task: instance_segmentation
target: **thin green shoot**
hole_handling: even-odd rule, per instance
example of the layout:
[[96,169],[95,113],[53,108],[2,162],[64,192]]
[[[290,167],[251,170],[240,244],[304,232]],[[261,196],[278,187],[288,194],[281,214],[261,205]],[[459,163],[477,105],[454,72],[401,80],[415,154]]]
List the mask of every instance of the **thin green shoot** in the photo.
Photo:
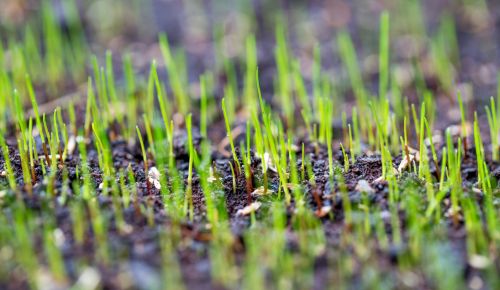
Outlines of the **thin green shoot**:
[[461,118],[461,136],[463,144],[464,153],[466,156],[468,151],[467,140],[467,123],[466,116],[462,99],[462,96],[460,91],[458,91],[457,96],[460,110]]
[[[196,152],[194,148],[193,142],[192,129],[192,117],[190,113],[186,119],[186,128],[188,137],[189,159],[189,163],[187,183],[186,193],[185,208],[186,212],[188,212],[188,216],[191,221],[194,217],[194,209],[192,193],[193,164],[194,160],[196,157]],[[186,209],[187,206],[187,211]]]
[[387,92],[389,81],[389,71],[390,61],[389,56],[390,44],[389,33],[390,35],[389,19],[389,15],[387,11],[384,11],[381,16],[380,21],[380,32],[379,41],[380,39],[379,48],[379,70],[380,74],[379,81],[379,98],[385,98]]
[[140,145],[143,158],[144,168],[144,173],[146,177],[146,183],[148,196],[151,196],[151,184],[148,177],[147,178],[149,171],[149,165],[147,155],[144,144],[141,131],[140,130],[138,126],[136,126],[136,130]]
[[233,160],[236,165],[236,174],[238,174],[239,176],[239,171],[241,167],[236,152],[232,135],[231,127],[229,123],[227,111],[224,97],[222,100],[222,108],[226,127],[227,135],[228,138],[230,143]]

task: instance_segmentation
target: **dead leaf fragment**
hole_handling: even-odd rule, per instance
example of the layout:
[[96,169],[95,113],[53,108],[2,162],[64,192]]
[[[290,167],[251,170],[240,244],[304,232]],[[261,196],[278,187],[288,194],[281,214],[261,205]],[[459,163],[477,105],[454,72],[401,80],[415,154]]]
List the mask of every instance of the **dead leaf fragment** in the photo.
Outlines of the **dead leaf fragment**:
[[67,148],[69,156],[73,154],[75,149],[76,149],[76,144],[77,142],[75,136],[74,137],[73,135],[69,137],[68,142]]
[[212,167],[210,167],[209,170],[209,175],[207,179],[208,184],[209,183],[212,183],[217,180],[217,179],[214,174],[214,171]]
[[254,202],[249,205],[243,208],[244,209],[239,209],[236,214],[236,216],[246,216],[252,213],[257,211],[260,208],[261,204],[260,202]]
[[267,191],[264,186],[262,186],[254,190],[251,194],[253,196],[259,196],[270,195],[274,193],[274,191],[268,188]]
[[301,188],[301,185],[300,184],[288,183],[287,184],[287,188],[291,190],[297,190]]
[[481,189],[480,189],[476,187],[474,187],[473,189],[472,187],[472,192],[476,194],[480,194],[478,195],[482,194],[482,193]]
[[403,158],[401,162],[398,167],[397,172],[400,174],[404,170],[410,165],[414,162],[419,162],[420,160],[420,152],[412,148],[408,147],[408,154],[405,152],[403,152]]
[[271,159],[270,153],[266,152],[262,155],[264,156],[259,156],[260,158],[266,166],[266,168],[271,170],[272,171],[276,173],[278,172]]
[[328,215],[332,208],[331,206],[327,205],[328,206],[323,206],[315,212],[316,216],[320,218],[324,217],[324,216]]
[[148,179],[151,184],[153,184],[156,189],[161,189],[161,185],[159,180],[161,175],[159,171],[156,167],[151,167],[148,173]]
[[456,211],[453,207],[449,207],[447,211],[445,212],[444,216],[448,218],[455,218],[459,221],[463,221],[463,218],[462,211],[461,207],[457,207]]

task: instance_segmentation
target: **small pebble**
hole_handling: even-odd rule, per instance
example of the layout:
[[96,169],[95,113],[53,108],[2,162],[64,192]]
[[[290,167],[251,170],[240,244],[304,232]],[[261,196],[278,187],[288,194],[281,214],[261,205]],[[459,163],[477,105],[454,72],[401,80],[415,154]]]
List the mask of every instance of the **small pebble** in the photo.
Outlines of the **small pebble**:
[[366,180],[359,180],[357,186],[356,184],[355,190],[359,192],[372,193],[376,192],[375,191]]
[[88,267],[83,270],[78,279],[76,282],[75,287],[77,289],[97,289],[101,281],[101,277],[99,273],[99,271],[94,268],[90,267]]
[[468,262],[471,266],[477,269],[483,269],[489,266],[490,264],[490,260],[488,257],[480,255],[473,255],[469,258]]

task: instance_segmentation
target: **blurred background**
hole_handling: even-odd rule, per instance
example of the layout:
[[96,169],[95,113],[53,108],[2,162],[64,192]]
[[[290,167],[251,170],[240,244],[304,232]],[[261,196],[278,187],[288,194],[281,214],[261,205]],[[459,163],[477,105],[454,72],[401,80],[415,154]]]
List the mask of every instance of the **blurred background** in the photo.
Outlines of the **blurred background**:
[[[140,75],[146,76],[152,60],[157,60],[161,68],[163,60],[157,41],[159,33],[165,33],[179,62],[184,62],[192,96],[196,95],[197,83],[201,74],[208,69],[214,72],[216,83],[224,82],[224,62],[231,60],[239,76],[244,69],[246,56],[245,43],[249,35],[256,35],[258,63],[265,95],[272,90],[275,73],[275,38],[277,27],[285,28],[291,51],[300,63],[301,71],[309,90],[313,67],[314,47],[320,45],[322,74],[337,95],[344,96],[349,101],[349,83],[338,52],[336,37],[339,31],[348,31],[352,37],[366,86],[376,92],[378,69],[379,19],[381,11],[389,10],[391,19],[391,68],[393,79],[411,100],[418,101],[422,94],[413,89],[415,83],[423,82],[436,98],[446,96],[449,100],[460,88],[466,100],[473,100],[481,104],[496,93],[497,73],[499,65],[500,39],[500,1],[472,0],[381,0],[273,1],[255,0],[251,1],[179,0],[0,0],[0,34],[3,47],[9,48],[5,67],[15,75],[21,65],[31,72],[41,100],[49,100],[76,90],[93,68],[89,56],[92,52],[101,61],[109,49],[116,56],[113,62],[119,76],[123,54],[127,55]],[[117,77],[117,83],[123,82],[123,77]],[[50,43],[46,45],[48,39],[59,39]],[[48,67],[47,74],[39,73]]]

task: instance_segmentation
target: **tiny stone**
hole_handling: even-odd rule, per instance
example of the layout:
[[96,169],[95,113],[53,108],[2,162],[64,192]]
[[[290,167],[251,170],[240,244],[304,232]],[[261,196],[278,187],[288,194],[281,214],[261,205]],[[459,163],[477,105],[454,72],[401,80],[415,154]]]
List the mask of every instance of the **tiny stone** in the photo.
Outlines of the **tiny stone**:
[[490,260],[488,257],[479,255],[472,255],[469,259],[469,261],[468,261],[471,266],[477,269],[483,269],[490,265]]
[[4,170],[0,172],[0,176],[5,177],[7,176],[7,174],[5,170]]
[[391,213],[387,210],[385,210],[380,212],[380,217],[386,222],[390,221],[391,215]]
[[470,288],[474,290],[478,290],[482,288],[484,284],[482,279],[477,275],[475,275],[470,279],[469,286]]
[[65,236],[63,232],[60,228],[56,228],[53,233],[55,243],[60,249],[63,246],[66,239],[65,240]]
[[355,190],[361,192],[370,193],[374,193],[375,191],[366,180],[360,180],[356,186]]
[[95,289],[99,286],[101,279],[101,277],[99,273],[96,269],[91,267],[86,267],[82,272],[77,281],[75,285],[77,289]]

